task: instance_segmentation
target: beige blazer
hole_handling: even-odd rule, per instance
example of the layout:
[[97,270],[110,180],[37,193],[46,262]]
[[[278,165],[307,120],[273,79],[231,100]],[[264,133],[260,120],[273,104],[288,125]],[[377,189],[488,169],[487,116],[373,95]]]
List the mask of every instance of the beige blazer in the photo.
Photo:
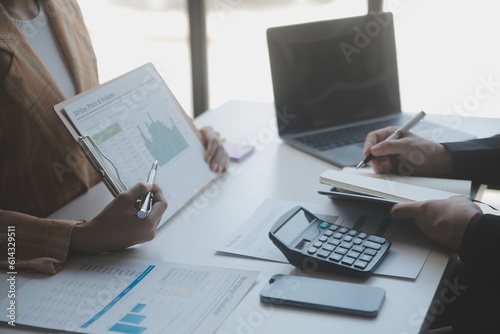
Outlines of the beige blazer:
[[[72,228],[79,220],[64,220],[56,221],[43,218],[70,201],[98,182],[100,178],[90,165],[69,133],[53,110],[53,106],[66,98],[57,84],[3,8],[0,4],[0,249],[0,266],[7,266],[6,234],[8,226],[16,226],[16,269],[23,267],[49,273],[58,272],[59,264],[67,260]],[[93,48],[78,5],[75,0],[40,0],[69,64],[77,92],[82,92],[98,84],[97,66]]]
[[[0,79],[2,83],[0,88],[0,182],[2,189],[0,196],[0,208],[19,211],[40,216],[46,216],[95,184],[98,178],[74,141],[53,110],[53,106],[66,98],[53,78],[9,17],[4,8],[0,4]],[[77,92],[81,92],[98,84],[97,66],[93,48],[79,8],[76,1],[56,0],[41,0],[70,67]]]

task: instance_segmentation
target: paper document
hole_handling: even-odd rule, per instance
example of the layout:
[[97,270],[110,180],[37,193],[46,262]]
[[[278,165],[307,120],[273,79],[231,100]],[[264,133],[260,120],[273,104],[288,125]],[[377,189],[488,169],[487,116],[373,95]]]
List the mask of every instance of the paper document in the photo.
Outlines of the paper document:
[[333,170],[327,170],[320,175],[320,182],[329,185],[343,189],[364,194],[386,198],[399,202],[410,202],[432,200],[447,199],[460,194],[439,190],[381,179]]
[[[98,334],[110,333],[119,334],[198,333],[202,334],[211,333],[216,330],[249,290],[259,273],[249,271],[178,264],[124,259],[105,256],[78,259],[68,264],[62,272],[54,276],[38,275],[19,288],[16,293],[16,324],[20,324],[63,331]],[[6,310],[8,301],[7,297],[0,303],[1,309]]]
[[246,221],[243,225],[234,232],[217,250],[221,252],[246,256],[288,263],[285,257],[269,238],[268,233],[275,221],[283,214],[297,205],[301,205],[319,217],[328,221],[332,221],[332,217],[340,217],[336,220],[337,224],[351,228],[355,227],[360,231],[385,237],[391,241],[392,245],[389,253],[376,270],[375,274],[413,279],[416,279],[426,260],[431,248],[431,243],[418,229],[415,225],[409,222],[394,221],[390,219],[390,213],[382,211],[364,210],[357,204],[346,202],[319,206],[313,204],[279,200],[267,199],[259,207]]
[[[101,159],[107,170],[113,172],[116,166],[120,177],[127,189],[139,182],[146,182],[153,161],[158,160],[158,168],[156,181],[161,187],[168,203],[168,208],[162,219],[162,224],[184,206],[218,176],[211,171],[203,158],[205,150],[198,136],[191,120],[190,121],[152,64],[147,64],[122,76],[55,106],[56,111],[65,122],[64,117],[69,119],[71,125],[66,124],[70,131],[78,131],[77,135],[89,136],[101,151],[113,164],[101,156]],[[61,109],[64,113],[61,117]]]

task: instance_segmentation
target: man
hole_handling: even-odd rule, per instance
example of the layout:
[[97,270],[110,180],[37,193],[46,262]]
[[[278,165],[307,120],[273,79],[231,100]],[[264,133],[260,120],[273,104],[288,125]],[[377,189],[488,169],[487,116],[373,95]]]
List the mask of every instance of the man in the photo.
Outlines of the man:
[[[422,232],[431,240],[459,254],[460,261],[465,265],[472,278],[467,290],[458,300],[458,306],[452,321],[452,333],[491,333],[499,328],[498,315],[500,315],[500,271],[499,267],[500,245],[500,216],[487,214],[483,214],[480,208],[467,197],[457,196],[449,199],[395,205],[390,212],[395,219],[413,219]],[[492,185],[500,185],[500,136],[463,142],[439,144],[409,133],[400,139],[384,141],[397,127],[389,127],[369,133],[364,143],[364,155],[372,154],[377,157],[371,163],[376,173],[405,171],[417,176],[461,178]]]
[[[54,220],[43,218],[71,201],[101,180],[52,109],[54,105],[74,95],[98,85],[97,64],[89,36],[78,4],[73,0],[0,0],[0,248],[0,266],[7,266],[7,233],[10,226],[15,228],[16,242],[15,247],[16,269],[26,268],[52,274],[59,271],[71,252],[93,254],[123,248],[150,240],[154,237],[158,223],[168,205],[158,185],[138,184],[117,197],[95,218],[87,222],[83,220]],[[222,172],[227,168],[229,160],[217,133],[208,127],[200,130],[200,137],[206,148],[205,159],[214,172]],[[147,218],[140,220],[135,216],[134,203],[151,189],[154,194],[155,201],[151,213]]]

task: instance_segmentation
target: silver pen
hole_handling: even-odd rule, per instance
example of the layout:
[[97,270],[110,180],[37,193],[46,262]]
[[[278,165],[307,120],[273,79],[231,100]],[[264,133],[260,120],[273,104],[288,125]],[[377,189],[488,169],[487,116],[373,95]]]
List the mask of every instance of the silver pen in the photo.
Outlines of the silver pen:
[[[399,138],[403,136],[414,126],[423,119],[426,115],[424,111],[420,111],[418,114],[407,123],[399,128],[397,130],[384,140],[385,141]],[[371,154],[370,153],[367,157],[356,166],[356,169],[366,166],[369,162],[375,158],[375,156]]]
[[[140,202],[139,209],[137,212],[137,217],[141,219],[145,218],[149,215],[152,208],[153,200],[153,196],[152,191],[150,191],[142,198]],[[155,180],[156,174],[157,172],[158,162],[159,161],[155,160],[151,168],[147,181],[148,184],[153,184]]]

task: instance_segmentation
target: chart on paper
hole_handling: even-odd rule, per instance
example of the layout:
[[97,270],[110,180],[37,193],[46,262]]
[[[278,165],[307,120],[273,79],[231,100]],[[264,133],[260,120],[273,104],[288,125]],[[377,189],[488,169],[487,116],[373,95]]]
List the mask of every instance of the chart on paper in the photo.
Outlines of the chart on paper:
[[174,105],[163,92],[160,85],[151,78],[131,90],[120,94],[116,90],[105,95],[107,100],[97,96],[88,100],[83,108],[81,102],[77,104],[78,109],[70,109],[71,106],[66,107],[67,112],[82,134],[89,135],[102,151],[115,165],[120,166],[120,176],[128,189],[139,181],[143,183],[153,160],[158,160],[160,167],[164,166],[189,149],[189,145],[185,137],[190,135],[190,128],[180,129],[182,122],[181,116],[170,110]]
[[144,124],[149,134],[149,137],[145,134],[139,125],[137,126],[143,143],[154,159],[157,160],[160,166],[164,165],[188,148],[188,144],[180,132],[177,126],[173,123],[169,126],[159,121],[154,121],[152,117],[147,113],[150,120],[149,124],[145,122]]
[[79,133],[90,137],[105,157],[101,160],[108,170],[113,170],[116,165],[121,180],[127,189],[139,182],[145,182],[153,161],[158,160],[159,167],[156,182],[161,186],[170,206],[167,214],[172,214],[185,203],[204,186],[208,184],[215,176],[209,169],[203,159],[204,149],[192,127],[173,95],[152,65],[140,68],[101,86],[96,90],[65,105],[64,110]]
[[[71,332],[98,334],[106,333],[113,334],[185,333],[198,334],[214,332],[245,295],[257,277],[259,273],[244,270],[210,267],[142,260],[129,260],[107,256],[77,258],[65,266],[65,270],[54,276],[30,280],[20,290],[16,300],[24,307],[19,308],[16,321],[20,324]],[[0,307],[5,308],[8,300],[0,298]]]

